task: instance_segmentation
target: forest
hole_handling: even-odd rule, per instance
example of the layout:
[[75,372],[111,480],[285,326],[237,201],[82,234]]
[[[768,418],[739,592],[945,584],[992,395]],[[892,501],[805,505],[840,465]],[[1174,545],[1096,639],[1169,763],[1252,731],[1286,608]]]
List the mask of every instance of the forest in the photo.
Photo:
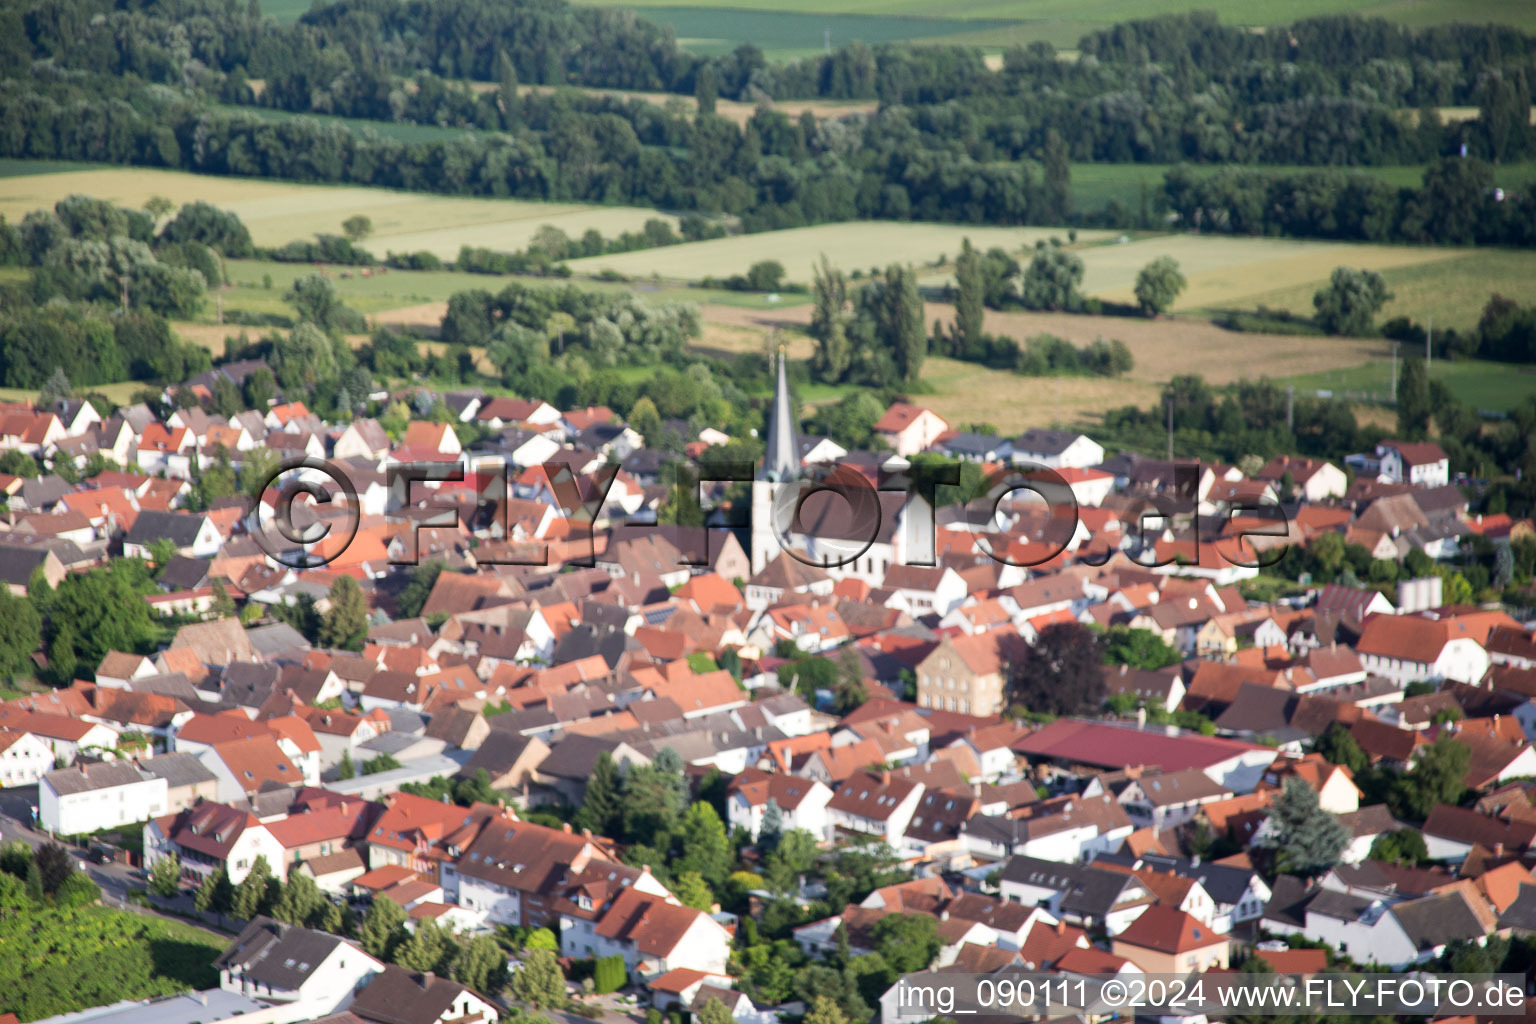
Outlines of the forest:
[[[1005,224],[1057,223],[1094,216],[1118,226],[1152,226],[1160,210],[1192,229],[1397,241],[1532,244],[1536,206],[1530,189],[1494,190],[1488,162],[1518,161],[1536,151],[1528,118],[1536,39],[1511,29],[1453,26],[1413,31],[1353,17],[1318,18],[1259,36],[1196,14],[1130,23],[1084,37],[1079,60],[1063,61],[1044,44],[1009,51],[997,72],[973,48],[847,46],[824,56],[771,66],[749,45],[716,59],[692,56],[664,31],[629,13],[544,1],[495,6],[476,0],[397,3],[351,0],[319,7],[285,28],[230,0],[159,0],[117,7],[103,0],[40,0],[0,14],[0,155],[173,167],[195,171],[517,198],[625,203],[728,217],[746,231],[861,218]],[[1176,168],[1142,210],[1073,211],[1067,174],[1069,161],[1239,165],[1202,178]],[[330,119],[330,115],[463,128],[461,137],[410,144]],[[771,101],[806,97],[878,100],[876,110],[833,118],[787,117]],[[697,109],[575,89],[533,90],[529,84],[670,90],[694,96]],[[1398,189],[1347,167],[1429,164],[1420,187]],[[717,96],[760,104],[744,126],[712,112]],[[274,121],[242,108],[256,105],[313,116]],[[1475,106],[1473,120],[1444,122],[1440,106]]]

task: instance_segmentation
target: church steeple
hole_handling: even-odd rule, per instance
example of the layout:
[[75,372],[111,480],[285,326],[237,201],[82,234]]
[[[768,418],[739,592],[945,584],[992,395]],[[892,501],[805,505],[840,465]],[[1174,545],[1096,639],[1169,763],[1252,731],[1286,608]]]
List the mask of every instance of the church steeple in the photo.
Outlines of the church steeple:
[[762,478],[773,481],[784,481],[795,475],[800,465],[799,443],[787,380],[785,351],[781,344],[778,351],[776,390],[768,421]]

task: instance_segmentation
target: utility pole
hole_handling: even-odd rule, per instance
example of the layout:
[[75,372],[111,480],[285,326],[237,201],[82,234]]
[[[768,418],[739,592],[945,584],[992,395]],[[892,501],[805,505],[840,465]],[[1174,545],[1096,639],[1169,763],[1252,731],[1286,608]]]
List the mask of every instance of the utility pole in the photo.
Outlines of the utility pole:
[[1292,384],[1287,387],[1287,428],[1289,432],[1294,432],[1294,404],[1295,386]]
[[1397,398],[1397,373],[1398,343],[1394,342],[1392,353],[1391,395],[1392,402],[1395,405]]
[[1432,314],[1428,319],[1428,326],[1426,336],[1426,348],[1425,353],[1426,375],[1430,366],[1432,355],[1433,319]]

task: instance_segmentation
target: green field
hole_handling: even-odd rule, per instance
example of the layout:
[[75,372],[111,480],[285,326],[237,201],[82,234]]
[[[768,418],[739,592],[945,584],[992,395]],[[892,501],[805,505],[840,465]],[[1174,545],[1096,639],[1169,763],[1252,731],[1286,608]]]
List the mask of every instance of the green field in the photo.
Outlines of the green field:
[[[1466,330],[1474,327],[1490,295],[1495,292],[1529,303],[1536,294],[1536,252],[1504,249],[1451,250],[1455,255],[1442,262],[1385,269],[1381,273],[1394,296],[1382,312],[1380,320],[1402,315],[1427,324]],[[1297,286],[1259,292],[1251,297],[1251,303],[1303,315],[1312,315],[1315,287]]]
[[708,55],[726,54],[744,41],[750,41],[775,60],[822,54],[828,44],[834,49],[858,40],[871,45],[918,41],[929,42],[969,41],[978,33],[1007,33],[1019,28],[1015,21],[990,18],[930,16],[941,9],[930,3],[916,11],[896,13],[874,12],[836,13],[823,12],[817,4],[802,8],[792,3],[779,10],[749,9],[757,4],[701,6],[684,4],[644,5],[641,16],[674,30],[680,44],[692,52]]
[[[1477,360],[1455,361],[1433,360],[1429,368],[1430,378],[1444,383],[1459,400],[1477,410],[1506,412],[1536,393],[1536,368]],[[1392,365],[1390,361],[1375,361],[1355,367],[1324,373],[1285,378],[1283,382],[1295,385],[1301,394],[1319,392],[1366,400],[1388,401],[1391,393]],[[1404,356],[1423,354],[1404,347],[1401,351]]]
[[373,188],[303,184],[138,168],[97,168],[13,177],[0,193],[0,213],[13,223],[33,209],[50,207],[69,194],[81,193],[138,209],[152,196],[163,195],[177,202],[207,201],[240,215],[258,245],[275,246],[323,232],[339,234],[342,222],[356,213],[370,217],[374,230],[364,245],[381,258],[388,251],[428,250],[445,259],[455,258],[462,244],[510,251],[524,248],[542,225],[553,224],[575,237],[594,227],[608,237],[640,229],[647,220],[666,215],[641,208],[456,197]]
[[[1504,0],[1289,0],[1273,4],[1256,4],[1248,0],[1205,0],[1195,5],[1177,0],[962,0],[939,7],[930,0],[781,0],[769,7],[761,0],[698,0],[694,4],[669,0],[630,0],[621,4],[663,24],[673,24],[683,45],[707,53],[725,41],[752,41],[775,56],[821,49],[821,25],[834,15],[858,15],[866,19],[864,25],[848,24],[855,37],[871,43],[882,40],[882,33],[908,32],[899,38],[973,44],[994,51],[1041,39],[1061,48],[1073,47],[1083,34],[1126,21],[1198,9],[1214,11],[1224,23],[1257,26],[1283,24],[1304,18],[1341,12],[1373,16],[1416,27],[1460,21],[1478,24],[1495,22],[1536,30],[1536,3]],[[898,25],[905,18],[929,19],[933,31]],[[297,0],[270,0],[272,11],[292,9]],[[954,21],[975,21],[971,31],[956,34]],[[763,27],[765,19],[780,19],[784,28]],[[755,12],[757,19],[738,18],[741,11]],[[748,33],[754,29],[764,32],[761,40]]]

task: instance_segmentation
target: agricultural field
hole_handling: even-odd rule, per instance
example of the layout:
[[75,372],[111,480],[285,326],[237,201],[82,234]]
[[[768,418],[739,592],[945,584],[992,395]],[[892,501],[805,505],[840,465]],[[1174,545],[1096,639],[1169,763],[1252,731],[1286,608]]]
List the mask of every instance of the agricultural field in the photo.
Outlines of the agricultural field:
[[[1430,380],[1443,382],[1458,399],[1475,409],[1497,413],[1508,411],[1536,392],[1536,368],[1478,360],[1433,360],[1428,367]],[[1390,359],[1377,359],[1360,365],[1321,373],[1311,373],[1285,378],[1285,382],[1296,386],[1299,394],[1323,393],[1346,398],[1374,399],[1385,403],[1391,394],[1392,366]],[[1405,347],[1401,351],[1402,355],[1421,355]]]
[[648,209],[481,198],[462,198],[368,188],[306,184],[204,175],[153,169],[100,168],[11,177],[0,195],[0,214],[14,223],[31,210],[51,206],[69,194],[82,193],[138,209],[152,196],[163,195],[179,202],[205,200],[239,215],[258,245],[275,246],[321,233],[340,233],[342,221],[358,213],[371,218],[375,231],[364,244],[380,258],[388,251],[428,250],[447,260],[455,257],[463,244],[509,251],[524,248],[541,226],[551,223],[575,237],[594,227],[610,237],[642,227],[646,220],[666,216]]
[[1254,293],[1286,287],[1313,286],[1326,279],[1335,266],[1346,265],[1376,270],[1436,263],[1462,255],[1464,250],[1430,247],[1392,246],[1264,238],[1178,234],[1091,247],[1080,252],[1085,266],[1083,289],[1088,294],[1117,302],[1132,302],[1136,274],[1149,262],[1165,254],[1177,260],[1189,284],[1174,306],[1175,312],[1237,306],[1250,309]]
[[[700,53],[720,52],[741,41],[752,41],[774,57],[803,55],[821,51],[823,28],[833,32],[833,47],[857,38],[870,43],[905,40],[977,45],[994,51],[1043,39],[1060,48],[1072,48],[1085,33],[1125,21],[1187,11],[1191,5],[1177,0],[961,0],[943,7],[943,18],[924,18],[936,9],[928,0],[776,0],[771,9],[763,0],[629,0],[621,4],[603,4],[637,9],[652,21],[672,26],[683,44]],[[1258,6],[1244,0],[1208,0],[1198,6],[1215,12],[1224,23],[1259,26],[1285,23],[1312,16],[1341,13],[1375,16],[1416,27],[1459,21],[1474,23],[1498,22],[1529,30],[1536,28],[1536,5],[1498,0],[1289,0]],[[277,15],[279,8],[298,17],[300,0],[265,0],[263,8]]]
[[[1422,323],[1465,330],[1474,328],[1491,293],[1498,293],[1527,302],[1531,299],[1536,280],[1536,252],[1486,248],[1453,250],[1447,259],[1414,265],[1401,265],[1380,271],[1394,297],[1387,304],[1379,319],[1407,316]],[[1314,286],[1294,286],[1252,295],[1248,302],[1301,315],[1312,314]]]
[[[639,252],[591,257],[568,262],[576,273],[593,274],[609,268],[629,276],[657,275],[672,280],[697,280],[710,275],[721,277],[745,272],[753,263],[775,259],[784,265],[789,281],[808,283],[823,252],[834,266],[847,270],[883,267],[893,262],[920,264],[955,256],[966,237],[982,249],[998,246],[1016,252],[1042,239],[1066,237],[1066,228],[1014,228],[894,222],[861,222],[829,224],[698,242]],[[1083,242],[1114,238],[1113,231],[1083,231],[1078,234]]]
[[[1029,426],[1090,425],[1107,409],[1128,404],[1152,405],[1163,384],[1174,375],[1196,373],[1216,386],[1265,377],[1276,379],[1304,371],[1321,379],[1390,357],[1390,344],[1379,339],[1351,339],[1230,332],[1204,320],[1176,318],[1151,319],[1047,313],[987,311],[985,328],[990,332],[1022,340],[1047,332],[1082,346],[1100,337],[1122,340],[1135,356],[1134,370],[1122,378],[1066,377],[1031,378],[931,355],[923,364],[921,401],[952,422],[973,422],[984,408],[986,421],[1003,431],[1017,431]],[[808,306],[768,313],[704,305],[705,336],[697,347],[714,355],[760,350],[769,332],[775,332],[792,359],[810,358],[813,343],[802,333],[810,321]],[[925,305],[926,320],[948,324],[954,315],[952,306],[930,302]],[[800,397],[810,404],[838,398],[849,389],[817,388]]]

